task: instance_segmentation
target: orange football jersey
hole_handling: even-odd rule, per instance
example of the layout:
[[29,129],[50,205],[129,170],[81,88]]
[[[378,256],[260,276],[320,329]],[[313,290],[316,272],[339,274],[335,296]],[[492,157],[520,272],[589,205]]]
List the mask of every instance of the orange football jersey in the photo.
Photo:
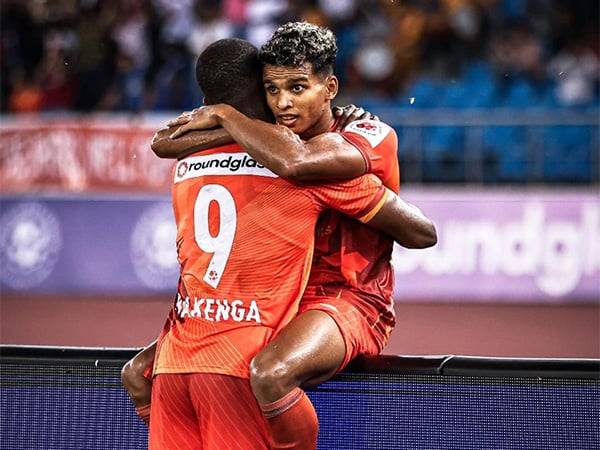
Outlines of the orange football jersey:
[[315,227],[320,212],[331,207],[365,222],[378,212],[385,200],[386,191],[378,177],[367,175],[344,182],[327,182],[309,185],[290,182],[280,178],[258,163],[235,144],[217,148],[187,157],[176,165],[173,192],[173,204],[177,229],[177,248],[181,274],[179,292],[168,323],[159,341],[154,373],[205,372],[247,377],[249,364],[253,356],[296,315],[299,302],[307,282],[312,259]]
[[[359,295],[347,297],[361,299],[355,305],[371,323],[383,322],[391,329],[395,323],[395,316],[393,300],[394,274],[390,261],[393,247],[393,239],[384,233],[356,221],[335,211],[328,211],[319,218],[316,230],[316,239],[313,265],[306,293],[309,295],[338,296],[340,289],[348,289]],[[399,189],[399,167],[397,155],[398,141],[395,131],[383,122],[367,120],[353,122],[346,126],[340,134],[360,151],[364,158],[367,172],[375,175],[391,190],[397,193]]]

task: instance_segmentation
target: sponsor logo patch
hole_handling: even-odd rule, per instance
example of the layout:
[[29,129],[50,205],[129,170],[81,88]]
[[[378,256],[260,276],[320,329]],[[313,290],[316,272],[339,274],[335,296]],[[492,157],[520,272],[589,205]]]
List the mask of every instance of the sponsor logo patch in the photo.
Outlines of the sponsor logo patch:
[[246,153],[221,153],[216,154],[196,156],[187,158],[179,163],[176,170],[174,183],[177,183],[192,178],[211,175],[250,175],[268,177],[276,177],[278,176],[252,158]]

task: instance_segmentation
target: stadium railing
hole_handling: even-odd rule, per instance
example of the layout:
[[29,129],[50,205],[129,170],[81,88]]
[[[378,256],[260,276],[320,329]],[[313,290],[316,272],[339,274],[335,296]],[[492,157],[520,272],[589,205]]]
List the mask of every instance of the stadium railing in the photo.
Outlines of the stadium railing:
[[[319,448],[324,449],[459,449],[502,448],[587,449],[600,448],[600,359],[525,359],[460,356],[382,356],[359,359],[331,380],[307,391],[316,406],[320,421]],[[120,383],[120,368],[137,350],[131,349],[69,348],[1,345],[0,350],[0,447],[7,449],[129,449],[146,448],[147,432]]]

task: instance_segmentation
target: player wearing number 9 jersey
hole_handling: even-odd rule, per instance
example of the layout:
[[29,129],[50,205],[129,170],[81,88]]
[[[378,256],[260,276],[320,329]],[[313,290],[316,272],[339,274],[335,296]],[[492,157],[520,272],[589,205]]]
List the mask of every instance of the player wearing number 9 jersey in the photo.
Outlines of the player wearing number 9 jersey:
[[[404,229],[392,220],[403,213],[402,202],[371,174],[350,181],[305,185],[281,179],[251,158],[236,145],[226,145],[179,161],[174,173],[173,202],[178,231],[177,246],[181,275],[176,301],[158,341],[154,369],[150,426],[150,448],[253,449],[269,448],[271,443],[266,421],[250,388],[248,368],[253,357],[295,316],[308,276],[313,251],[314,229],[319,213],[327,208],[334,208],[363,222],[374,223],[395,236]],[[202,83],[206,103],[228,102],[249,116],[264,118],[267,110],[261,92],[256,49],[244,41],[228,39],[211,45],[202,55],[212,54],[213,67],[227,67],[227,71],[216,71]]]
[[303,185],[282,179],[247,155],[238,145],[233,144],[203,152],[180,161],[176,168],[172,195],[177,231],[177,246],[181,278],[175,309],[175,319],[159,344],[154,374],[191,372],[216,373],[247,378],[250,360],[274,335],[296,315],[299,301],[307,282],[313,254],[314,231],[319,213],[332,207],[365,223],[378,212],[386,200],[386,190],[379,179],[371,175],[344,182]]

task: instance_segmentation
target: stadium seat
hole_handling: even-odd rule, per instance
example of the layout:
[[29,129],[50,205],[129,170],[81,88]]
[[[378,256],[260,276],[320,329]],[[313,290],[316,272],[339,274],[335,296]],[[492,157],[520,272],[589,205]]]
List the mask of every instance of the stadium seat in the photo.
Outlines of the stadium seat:
[[555,102],[553,96],[550,84],[535,84],[529,80],[523,77],[517,77],[509,81],[503,95],[499,98],[500,102],[499,106],[519,108],[546,107],[554,106]]
[[483,139],[484,152],[486,152],[498,162],[498,181],[505,182],[515,181],[516,182],[523,182],[527,180],[529,175],[529,159],[526,130],[524,127],[504,126],[489,127],[484,130]]
[[412,107],[417,108],[431,108],[439,106],[438,102],[444,91],[444,85],[438,81],[426,76],[424,76],[417,79],[406,91],[406,98],[414,98],[414,102],[412,103]]
[[593,150],[591,140],[591,127],[587,126],[559,126],[555,127],[546,127],[544,131],[544,177],[547,181],[560,182],[590,182],[592,174],[592,167],[591,154]]

